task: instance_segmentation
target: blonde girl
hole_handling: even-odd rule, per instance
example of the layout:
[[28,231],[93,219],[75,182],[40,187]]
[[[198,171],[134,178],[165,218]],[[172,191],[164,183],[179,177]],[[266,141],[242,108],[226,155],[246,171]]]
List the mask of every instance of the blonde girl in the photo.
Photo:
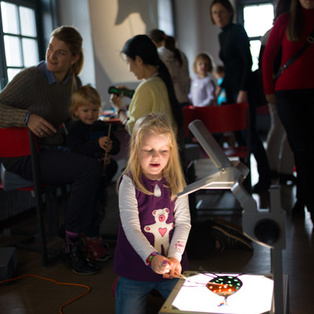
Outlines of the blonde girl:
[[116,314],[124,313],[133,314],[145,313],[146,298],[151,290],[157,289],[163,297],[167,298],[177,281],[174,277],[178,276],[183,270],[187,269],[187,258],[185,248],[191,226],[188,200],[187,196],[176,197],[178,193],[185,187],[185,182],[181,167],[176,138],[166,115],[153,113],[136,120],[130,143],[130,156],[125,170],[120,179],[119,193],[120,226],[116,249],[114,269],[119,278],[116,289]]
[[204,53],[199,53],[196,57],[194,61],[193,68],[196,75],[192,78],[189,96],[189,98],[193,106],[203,107],[207,106],[211,106],[216,104],[216,96],[215,94],[217,85],[215,77],[212,75],[213,69],[213,63],[211,58],[208,54]]

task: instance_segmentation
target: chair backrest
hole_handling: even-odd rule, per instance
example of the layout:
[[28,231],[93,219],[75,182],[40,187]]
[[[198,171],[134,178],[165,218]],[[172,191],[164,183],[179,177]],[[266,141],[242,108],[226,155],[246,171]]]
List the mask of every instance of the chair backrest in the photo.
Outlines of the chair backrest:
[[18,157],[31,155],[30,136],[28,128],[24,127],[20,128],[21,127],[11,127],[7,128],[0,128],[0,157]]
[[188,137],[189,133],[188,124],[196,119],[201,120],[207,128],[211,133],[216,133],[231,132],[241,130],[246,130],[249,125],[249,103],[238,103],[236,104],[229,104],[218,106],[196,107],[187,107],[183,108],[184,121],[185,133],[185,137]]
[[248,125],[249,109],[248,103],[238,103],[236,104],[228,104],[219,106],[197,107],[196,109],[198,118],[203,121],[205,125],[211,133],[217,133],[238,131],[247,129]]
[[[32,162],[33,164],[33,159],[37,157],[38,148],[37,143],[33,135],[28,128],[24,127],[10,127],[8,128],[0,128],[0,157],[5,158],[28,156],[32,155]],[[34,182],[26,180],[22,178],[18,175],[7,171],[1,166],[1,174],[2,188],[8,191],[25,188],[29,188],[29,190],[33,190]],[[38,176],[36,169],[36,177]]]
[[183,117],[184,135],[185,138],[188,138],[191,134],[191,132],[188,126],[193,121],[198,119],[197,114],[196,107],[192,106],[186,106],[182,108]]

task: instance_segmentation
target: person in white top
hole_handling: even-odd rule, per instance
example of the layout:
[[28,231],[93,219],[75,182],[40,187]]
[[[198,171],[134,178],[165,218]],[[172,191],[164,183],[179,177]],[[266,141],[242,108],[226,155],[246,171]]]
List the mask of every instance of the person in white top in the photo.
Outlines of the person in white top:
[[180,50],[176,46],[176,42],[174,37],[166,35],[163,31],[158,29],[153,29],[155,30],[150,31],[148,35],[155,44],[160,58],[167,67],[173,82],[176,96],[182,108],[183,107],[190,104],[189,100],[188,95],[190,88],[190,76],[188,66],[188,60],[185,54]]
[[209,55],[205,53],[201,53],[196,56],[193,67],[196,74],[192,79],[190,91],[188,96],[193,105],[199,107],[212,106],[217,105],[216,97],[215,92],[216,94],[217,83],[215,78],[212,74],[213,68],[213,63]]

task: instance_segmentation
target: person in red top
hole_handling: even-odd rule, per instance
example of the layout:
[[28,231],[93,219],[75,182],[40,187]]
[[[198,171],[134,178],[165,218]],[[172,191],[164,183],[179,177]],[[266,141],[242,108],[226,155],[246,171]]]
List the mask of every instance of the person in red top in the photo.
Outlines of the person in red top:
[[[288,62],[296,53],[302,49],[308,37],[314,29],[314,0],[292,0],[289,12],[283,14],[278,17],[271,32],[263,55],[262,66],[264,90],[268,102],[276,104],[279,116],[287,133],[289,143],[293,151],[295,159],[297,174],[297,192],[298,200],[303,200],[308,210],[311,214],[312,221],[314,221],[314,194],[311,187],[314,174],[314,165],[313,161],[314,149],[314,144],[313,140],[314,134],[313,122],[314,114],[314,45],[312,44],[291,64],[285,69],[275,81],[273,75],[275,59],[281,50],[281,66]],[[292,210],[294,216],[305,217],[303,202],[297,202]]]

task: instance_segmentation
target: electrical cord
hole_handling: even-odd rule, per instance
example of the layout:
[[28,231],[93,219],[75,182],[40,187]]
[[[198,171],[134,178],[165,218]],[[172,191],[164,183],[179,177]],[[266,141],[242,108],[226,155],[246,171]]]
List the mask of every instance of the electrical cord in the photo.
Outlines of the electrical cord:
[[55,280],[48,278],[47,278],[32,274],[27,274],[20,276],[16,277],[6,280],[0,281],[0,284],[7,283],[13,281],[18,280],[25,277],[33,277],[44,280],[50,281],[58,285],[73,286],[77,286],[82,287],[87,289],[87,291],[61,305],[59,308],[59,314],[62,314],[63,312],[63,308],[68,305],[88,294],[91,290],[91,289],[89,286],[81,284],[71,283],[67,283],[59,282]]

